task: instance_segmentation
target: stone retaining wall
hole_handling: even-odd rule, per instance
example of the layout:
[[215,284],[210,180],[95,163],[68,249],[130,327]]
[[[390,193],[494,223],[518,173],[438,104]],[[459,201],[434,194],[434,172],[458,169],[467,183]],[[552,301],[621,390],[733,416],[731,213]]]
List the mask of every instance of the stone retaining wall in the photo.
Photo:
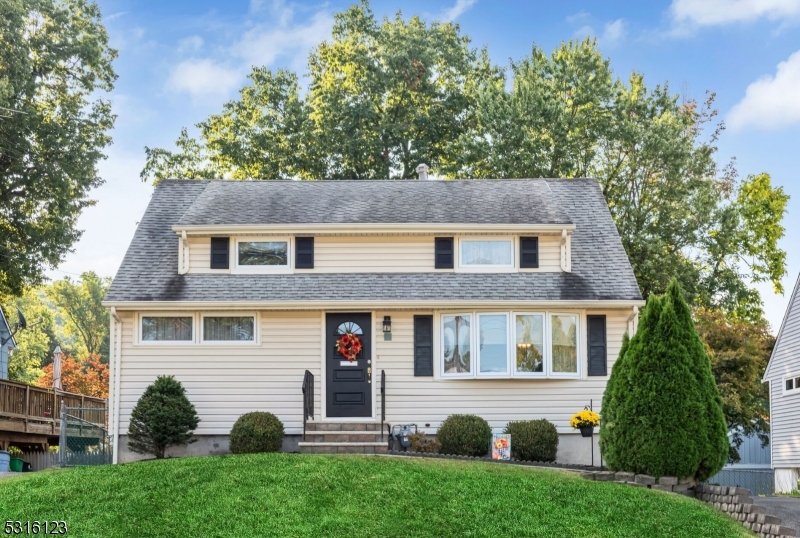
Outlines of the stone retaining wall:
[[636,475],[632,473],[604,471],[585,471],[581,476],[589,480],[618,482],[632,486],[676,493],[696,498],[729,515],[763,538],[786,538],[798,536],[796,530],[782,526],[780,518],[766,514],[766,507],[754,505],[750,490],[744,488],[698,484],[690,480],[679,480],[674,477],[662,477],[658,479],[647,475]]

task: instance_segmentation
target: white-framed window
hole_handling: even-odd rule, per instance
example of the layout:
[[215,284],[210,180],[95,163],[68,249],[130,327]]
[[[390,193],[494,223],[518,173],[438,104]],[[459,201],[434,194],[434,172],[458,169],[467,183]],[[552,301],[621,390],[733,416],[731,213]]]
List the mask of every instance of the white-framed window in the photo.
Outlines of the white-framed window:
[[475,270],[488,269],[512,269],[516,267],[515,258],[515,241],[513,237],[460,237],[458,241],[458,268]]
[[783,377],[783,394],[785,395],[800,394],[800,371]]
[[138,327],[140,344],[163,344],[178,345],[193,344],[195,340],[195,318],[194,314],[178,313],[144,313],[139,316]]
[[444,313],[440,315],[440,374],[444,378],[580,378],[582,372],[581,347],[581,315],[576,312],[504,312],[489,312]]
[[253,313],[204,313],[200,315],[201,343],[206,344],[254,344],[258,342],[258,327],[257,316]]
[[291,239],[287,237],[243,237],[235,239],[234,252],[234,267],[237,272],[285,272],[291,270]]

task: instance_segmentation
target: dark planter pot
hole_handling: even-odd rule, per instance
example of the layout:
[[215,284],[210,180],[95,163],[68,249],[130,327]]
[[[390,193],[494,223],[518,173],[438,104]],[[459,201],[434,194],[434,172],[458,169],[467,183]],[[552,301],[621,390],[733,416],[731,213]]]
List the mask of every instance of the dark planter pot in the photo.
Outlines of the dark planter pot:
[[579,427],[582,437],[592,437],[594,428],[590,426]]

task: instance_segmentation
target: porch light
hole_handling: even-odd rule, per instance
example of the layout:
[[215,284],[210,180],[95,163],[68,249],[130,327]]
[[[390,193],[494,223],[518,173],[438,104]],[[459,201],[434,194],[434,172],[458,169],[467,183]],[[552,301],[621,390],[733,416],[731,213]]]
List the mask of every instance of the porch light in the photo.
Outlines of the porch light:
[[384,316],[383,321],[383,332],[386,333],[391,333],[391,317],[389,316]]

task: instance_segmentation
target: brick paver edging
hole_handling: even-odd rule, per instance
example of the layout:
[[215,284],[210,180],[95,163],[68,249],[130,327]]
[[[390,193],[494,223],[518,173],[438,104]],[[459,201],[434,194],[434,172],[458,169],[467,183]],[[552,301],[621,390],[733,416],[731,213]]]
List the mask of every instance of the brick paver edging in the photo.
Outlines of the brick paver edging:
[[543,467],[573,471],[583,472],[594,471],[600,471],[601,467],[594,466],[564,464],[553,462],[538,462],[512,459],[508,460],[497,460],[486,457],[476,457],[430,453],[406,451],[396,451],[390,450],[385,454],[393,456],[399,456],[421,458],[450,459],[461,460],[480,461],[490,463]]
[[583,472],[581,476],[590,480],[619,482],[634,486],[676,493],[696,498],[729,515],[763,538],[783,538],[796,537],[798,533],[795,529],[782,526],[780,518],[767,514],[766,507],[753,504],[750,490],[738,487],[716,486],[701,484],[695,484],[690,480],[679,480],[674,477],[663,477],[659,479],[646,475],[637,475],[633,473],[602,471],[598,472]]

